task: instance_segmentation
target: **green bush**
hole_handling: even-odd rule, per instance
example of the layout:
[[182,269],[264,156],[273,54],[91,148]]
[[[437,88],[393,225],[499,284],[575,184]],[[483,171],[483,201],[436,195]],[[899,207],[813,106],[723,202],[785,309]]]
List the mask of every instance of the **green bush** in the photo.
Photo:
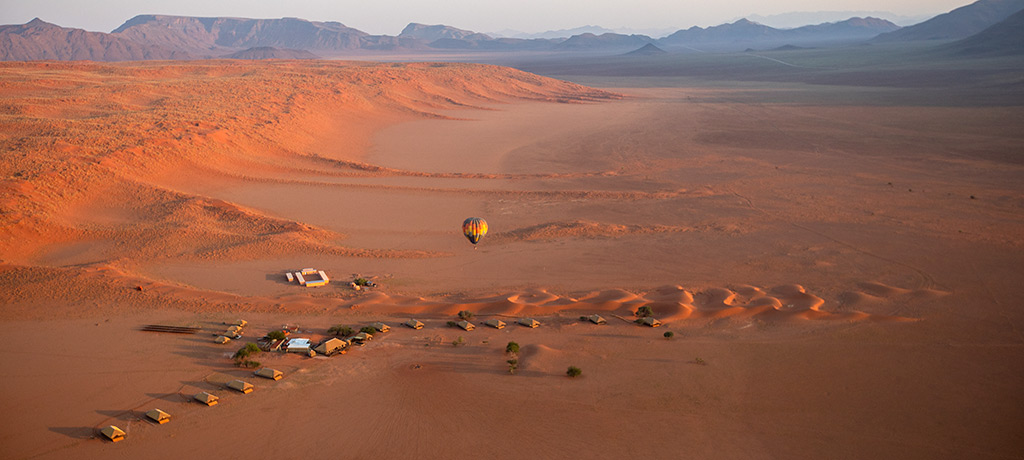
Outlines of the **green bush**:
[[463,310],[458,313],[459,318],[463,320],[469,321],[473,317],[473,313],[467,310]]
[[250,356],[260,353],[261,351],[257,344],[253,343],[247,343],[244,347],[240,348],[234,355],[234,359],[239,362],[243,361]]
[[520,350],[520,347],[518,343],[513,341],[509,341],[506,347],[506,353],[513,354],[518,354]]
[[267,333],[265,337],[272,340],[281,340],[286,339],[287,335],[284,331],[280,330],[275,330]]
[[509,370],[510,374],[514,374],[514,373],[518,366],[518,360],[516,359],[508,359],[507,362],[509,366]]
[[447,326],[452,327],[458,327],[458,323],[454,321],[447,321]]
[[570,378],[574,378],[580,375],[581,375],[582,372],[580,368],[574,366],[570,366],[567,371],[566,373]]
[[351,327],[339,324],[328,329],[328,333],[331,333],[337,336],[345,336],[352,335],[354,331]]
[[699,357],[695,358],[694,362],[699,365],[705,365],[707,364],[705,360]]
[[246,360],[238,364],[242,367],[249,368],[257,368],[261,366],[261,364],[259,361],[251,360]]
[[248,358],[262,351],[256,343],[246,343],[246,346],[244,346],[234,353],[234,362],[238,363],[239,366],[248,366],[249,363],[256,363],[257,367],[260,364],[253,361],[249,361]]
[[355,278],[354,283],[358,286],[368,286],[369,284],[369,280],[365,278]]
[[365,326],[360,329],[360,333],[361,332],[372,335],[377,333],[377,330],[371,326]]
[[646,306],[643,306],[639,307],[635,314],[637,316],[642,318],[647,317],[653,316],[653,312],[650,306],[644,305]]
[[674,335],[675,334],[671,331],[667,331],[662,335],[667,339],[671,339]]
[[581,321],[587,321],[589,318],[586,316],[580,316],[579,319]]
[[453,340],[452,345],[456,347],[457,347],[464,344],[464,338],[461,336],[460,335],[457,339]]

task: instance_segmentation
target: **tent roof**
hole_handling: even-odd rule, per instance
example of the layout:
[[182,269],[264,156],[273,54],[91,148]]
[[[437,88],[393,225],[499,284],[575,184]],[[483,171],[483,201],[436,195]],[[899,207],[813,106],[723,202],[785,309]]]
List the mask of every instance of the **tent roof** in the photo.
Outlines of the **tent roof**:
[[273,378],[278,375],[284,375],[280,371],[270,368],[262,368],[255,372],[255,375],[263,377]]
[[101,429],[101,433],[108,437],[112,438],[116,436],[125,436],[126,434],[125,432],[116,426],[111,425]]
[[163,419],[170,418],[169,414],[159,409],[153,409],[147,412],[146,411],[146,416],[151,418],[155,420],[159,420]]

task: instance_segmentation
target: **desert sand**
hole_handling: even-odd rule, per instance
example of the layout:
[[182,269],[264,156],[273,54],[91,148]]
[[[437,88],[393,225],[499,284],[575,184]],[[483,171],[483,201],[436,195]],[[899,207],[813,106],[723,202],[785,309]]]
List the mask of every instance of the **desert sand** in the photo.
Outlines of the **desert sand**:
[[[886,90],[789,83],[703,83],[697,80],[588,79],[585,86],[488,65],[206,61],[110,64],[10,63],[0,64],[2,199],[0,203],[0,318],[6,330],[0,451],[5,458],[357,457],[404,458],[1017,458],[1024,454],[1021,360],[1024,356],[1023,314],[1016,296],[1024,277],[1023,111],[1019,107],[960,104],[924,106],[884,103]],[[394,329],[343,355],[330,358],[264,353],[255,358],[286,373],[280,382],[258,379],[230,359],[239,346],[283,325],[298,325],[298,336],[322,339],[333,324],[360,326],[387,321]],[[287,283],[283,272],[309,266],[327,271],[334,281],[324,288],[308,289]],[[475,248],[464,239],[459,225],[468,216],[486,217],[491,230]],[[216,345],[212,335],[238,317],[250,322],[243,340]],[[198,325],[196,336],[142,332],[145,324]],[[664,325],[656,330],[635,325],[633,313],[645,304]],[[478,328],[469,332],[445,326],[461,310],[473,311]],[[509,374],[504,351],[509,340],[522,344],[517,373]],[[127,431],[125,442],[101,441],[97,430],[111,423]],[[152,425],[141,415],[155,406],[173,415],[170,424]],[[231,393],[222,386],[237,377],[256,385],[252,394]],[[209,408],[189,400],[201,390],[217,393],[222,403]],[[346,285],[355,275],[371,278],[380,286],[357,292]],[[512,324],[526,315],[542,321],[536,330]],[[578,320],[594,312],[609,319],[605,326]],[[412,316],[427,324],[421,331],[399,326]],[[481,326],[495,317],[510,323],[501,331]],[[565,377],[568,365],[583,369],[580,378]]]

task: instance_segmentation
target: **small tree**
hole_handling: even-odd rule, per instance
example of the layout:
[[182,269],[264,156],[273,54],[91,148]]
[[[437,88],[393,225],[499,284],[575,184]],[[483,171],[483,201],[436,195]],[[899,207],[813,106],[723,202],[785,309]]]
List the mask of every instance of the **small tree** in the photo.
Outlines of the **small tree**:
[[507,362],[509,366],[509,370],[510,374],[514,374],[518,366],[518,360],[516,359],[508,359]]
[[637,316],[642,318],[652,316],[653,312],[650,306],[646,305],[639,307],[635,314]]
[[328,329],[328,333],[331,333],[337,336],[346,336],[350,335],[355,331],[351,327],[339,324]]
[[371,326],[365,326],[360,329],[360,333],[361,332],[372,335],[377,333],[377,330]]
[[573,378],[577,377],[577,376],[581,375],[582,372],[580,368],[573,366],[569,366],[569,367],[566,373],[568,377]]
[[473,313],[467,310],[463,310],[459,312],[458,313],[458,317],[463,320],[469,321],[473,317]]
[[280,330],[275,330],[267,333],[265,337],[272,340],[281,340],[286,339],[287,335],[284,331]]
[[261,352],[261,351],[258,345],[254,343],[247,343],[244,347],[240,348],[233,356],[237,364],[242,365],[246,362],[248,357],[257,354]]
[[507,345],[505,350],[507,354],[510,354],[515,355],[519,353],[520,349],[520,347],[518,343],[513,341],[509,341]]
[[663,335],[666,339],[670,339],[673,338],[674,334],[672,331],[666,331]]
[[447,326],[452,327],[457,327],[458,325],[458,323],[454,321],[447,321]]

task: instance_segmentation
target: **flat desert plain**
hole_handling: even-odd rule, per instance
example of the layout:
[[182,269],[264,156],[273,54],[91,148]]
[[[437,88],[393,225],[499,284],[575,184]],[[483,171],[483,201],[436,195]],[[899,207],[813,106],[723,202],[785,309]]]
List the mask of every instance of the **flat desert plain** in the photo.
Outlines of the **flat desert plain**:
[[[0,352],[0,456],[7,458],[722,458],[1020,458],[1024,453],[1024,343],[1021,286],[1024,281],[1024,111],[1016,105],[894,104],[893,88],[667,79],[590,78],[585,86],[491,65],[205,61],[119,64],[7,63],[0,65],[0,175],[0,320],[6,345]],[[282,381],[261,380],[232,361],[234,351],[271,331],[291,326],[293,337],[326,338],[331,325],[366,326],[380,320],[393,328],[343,355],[330,357],[265,352],[251,358],[285,373]],[[333,282],[317,289],[287,283],[284,273],[306,267],[324,270]],[[461,222],[471,216],[486,218],[490,231],[475,247],[462,236]],[[213,337],[237,318],[248,320],[243,338],[221,346]],[[198,327],[192,336],[141,331],[148,324]],[[644,305],[664,324],[652,329],[632,322]],[[118,444],[101,439],[98,430],[112,423],[128,433]],[[462,310],[473,312],[473,332],[446,326]],[[242,395],[223,386],[233,378],[253,382],[256,391]],[[155,407],[172,414],[171,422],[157,426],[142,415]],[[518,368],[510,374],[505,347],[518,342]],[[221,397],[209,408],[190,398],[205,390]],[[360,276],[379,286],[355,292],[347,283]],[[514,323],[527,316],[541,321],[535,330]],[[594,313],[607,319],[605,326],[579,320]],[[426,324],[418,331],[400,325],[412,317]],[[491,318],[509,323],[503,330],[483,326]]]

